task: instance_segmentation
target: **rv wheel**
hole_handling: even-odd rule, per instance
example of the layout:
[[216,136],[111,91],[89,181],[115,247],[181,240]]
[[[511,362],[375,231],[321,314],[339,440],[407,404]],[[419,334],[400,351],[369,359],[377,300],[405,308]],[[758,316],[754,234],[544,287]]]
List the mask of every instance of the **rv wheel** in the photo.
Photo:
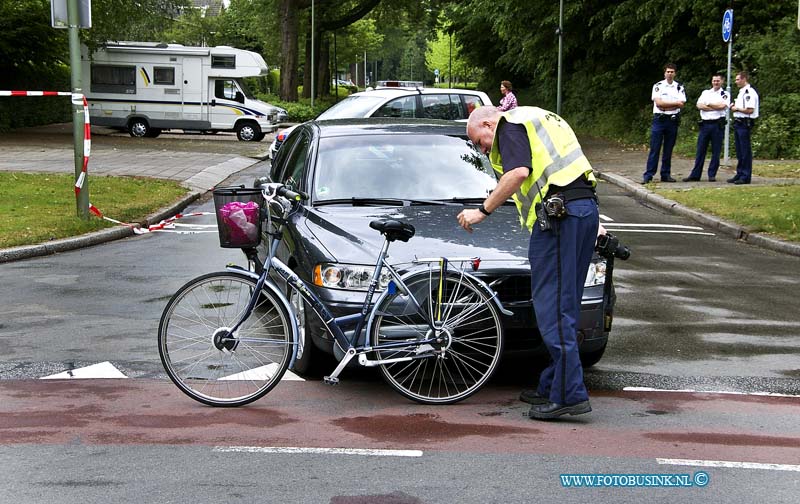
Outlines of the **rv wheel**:
[[132,119],[129,124],[128,129],[130,136],[140,138],[148,136],[150,128],[146,120],[142,119]]
[[236,126],[236,130],[237,138],[241,141],[258,141],[258,137],[262,134],[260,128],[257,123],[249,122],[240,123]]

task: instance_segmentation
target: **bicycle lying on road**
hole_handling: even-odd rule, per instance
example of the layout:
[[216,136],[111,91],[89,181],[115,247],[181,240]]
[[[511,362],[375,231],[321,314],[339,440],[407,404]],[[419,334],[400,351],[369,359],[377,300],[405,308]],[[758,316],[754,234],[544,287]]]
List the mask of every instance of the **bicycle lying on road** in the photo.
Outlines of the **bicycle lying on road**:
[[[510,315],[497,298],[496,293],[467,270],[477,270],[480,258],[418,258],[403,276],[385,259],[391,241],[408,241],[416,233],[412,225],[395,220],[373,220],[369,226],[386,237],[376,261],[375,269],[360,312],[335,319],[323,301],[284,263],[274,256],[287,218],[305,196],[280,184],[263,184],[256,188],[220,188],[214,192],[221,247],[241,248],[253,268],[230,266],[224,271],[201,275],[181,287],[166,305],[159,324],[158,339],[160,357],[167,374],[179,389],[195,400],[211,406],[239,406],[255,401],[275,387],[303,349],[296,316],[286,294],[273,279],[277,276],[298,293],[318,315],[343,354],[334,371],[323,379],[330,384],[338,384],[340,374],[354,358],[361,366],[378,367],[388,384],[405,397],[424,404],[453,404],[479,391],[496,370],[503,350],[503,330],[500,314]],[[262,265],[256,251],[262,237],[261,227],[270,239],[267,258]],[[385,268],[392,280],[379,292],[379,280]]]

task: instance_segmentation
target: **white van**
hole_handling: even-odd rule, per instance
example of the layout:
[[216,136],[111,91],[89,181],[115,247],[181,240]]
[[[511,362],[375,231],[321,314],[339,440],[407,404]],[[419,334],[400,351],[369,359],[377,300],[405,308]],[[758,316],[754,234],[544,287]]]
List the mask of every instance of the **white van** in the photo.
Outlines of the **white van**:
[[89,57],[86,47],[82,50],[82,73],[92,124],[127,130],[133,137],[156,137],[162,130],[175,128],[208,132],[235,131],[240,141],[260,141],[266,133],[276,130],[277,122],[286,121],[286,111],[256,99],[242,81],[243,77],[266,75],[268,68],[260,54],[225,46],[211,47],[189,47],[177,44],[162,44],[143,42],[109,43]]

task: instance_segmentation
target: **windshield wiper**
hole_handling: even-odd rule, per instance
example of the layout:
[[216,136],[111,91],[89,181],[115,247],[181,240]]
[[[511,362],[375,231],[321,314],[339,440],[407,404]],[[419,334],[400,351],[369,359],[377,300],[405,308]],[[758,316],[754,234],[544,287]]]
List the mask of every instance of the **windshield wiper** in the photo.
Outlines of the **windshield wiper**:
[[447,202],[436,200],[404,199],[396,198],[352,197],[354,198],[327,199],[315,202],[315,206],[333,205],[342,204],[350,204],[354,206],[401,206],[424,205],[435,205],[439,206],[451,204]]
[[[483,203],[486,199],[486,197],[454,197],[447,200],[442,200],[445,201],[464,204],[478,204]],[[512,204],[514,203],[512,199],[509,199],[504,202],[504,204]]]

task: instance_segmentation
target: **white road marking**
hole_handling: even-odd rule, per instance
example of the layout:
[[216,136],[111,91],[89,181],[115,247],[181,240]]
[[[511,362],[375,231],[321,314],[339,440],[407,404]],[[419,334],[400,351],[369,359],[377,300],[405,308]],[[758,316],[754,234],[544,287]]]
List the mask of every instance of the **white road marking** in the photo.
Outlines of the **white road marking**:
[[70,370],[60,373],[39,378],[41,379],[89,379],[128,378],[114,366],[109,361],[99,363],[85,367]]
[[613,219],[603,214],[600,214],[600,219],[606,222],[613,222]]
[[610,226],[605,226],[607,231],[628,232],[650,233],[669,234],[691,234],[698,235],[715,236],[715,233],[693,231],[671,230],[662,230],[664,229],[654,230],[635,229],[629,228],[618,228]]
[[698,226],[677,225],[665,224],[661,224],[653,223],[655,224],[635,223],[615,223],[610,226],[619,227],[638,227],[661,228],[686,229],[697,230],[702,230],[705,228]]
[[757,391],[753,392],[727,391],[716,391],[688,389],[676,389],[672,390],[668,389],[661,389],[646,387],[624,387],[622,391],[629,391],[638,392],[642,391],[647,392],[664,392],[687,393],[721,394],[736,395],[768,396],[769,397],[779,397],[800,398],[800,395],[794,395],[778,393]]
[[173,223],[172,226],[177,227],[203,228],[218,228],[217,224],[195,224],[177,223]]
[[[220,378],[219,380],[227,381],[231,380],[242,380],[247,381],[252,380],[256,381],[261,380],[270,380],[277,370],[279,364],[273,363],[261,367],[255,368],[231,375]],[[289,370],[288,369],[281,380],[294,381],[306,381]]]
[[266,453],[289,454],[319,454],[342,455],[379,456],[404,457],[421,457],[424,453],[419,450],[398,450],[376,449],[336,448],[269,447],[245,446],[218,446],[213,448],[212,452],[225,453]]
[[704,460],[678,459],[672,459],[656,458],[658,464],[663,465],[697,466],[702,467],[718,467],[731,468],[756,469],[782,471],[789,471],[800,472],[800,465],[779,464],[746,462],[726,461]]

